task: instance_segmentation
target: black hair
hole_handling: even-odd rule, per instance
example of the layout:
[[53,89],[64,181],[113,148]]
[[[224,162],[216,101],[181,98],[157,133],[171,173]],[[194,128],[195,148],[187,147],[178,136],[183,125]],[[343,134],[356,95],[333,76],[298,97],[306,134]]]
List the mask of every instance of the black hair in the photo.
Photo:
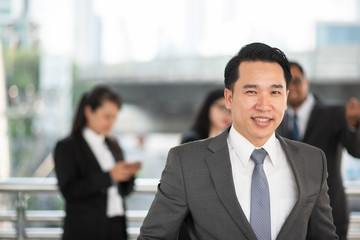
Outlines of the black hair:
[[300,71],[303,76],[305,76],[305,73],[302,66],[297,62],[295,61],[289,61],[290,67],[293,66],[297,67]]
[[82,129],[86,126],[87,122],[84,111],[86,106],[89,106],[94,112],[97,108],[101,107],[104,101],[110,101],[116,104],[120,110],[122,104],[122,100],[120,96],[114,91],[108,87],[104,85],[97,85],[90,91],[84,93],[79,103],[74,119],[71,132],[71,136],[83,130]]
[[196,117],[192,127],[191,126],[191,130],[193,130],[198,133],[201,137],[201,139],[207,138],[209,137],[210,127],[210,120],[209,116],[210,108],[214,103],[215,101],[219,99],[224,98],[224,89],[214,89],[208,93]]
[[286,83],[286,88],[287,88],[292,78],[291,74],[290,67],[288,60],[286,56],[280,49],[271,47],[265,44],[261,43],[251,43],[242,47],[238,54],[233,57],[227,64],[224,73],[224,77],[225,87],[232,90],[235,83],[239,77],[239,66],[241,62],[250,61],[276,62],[280,65],[283,70]]

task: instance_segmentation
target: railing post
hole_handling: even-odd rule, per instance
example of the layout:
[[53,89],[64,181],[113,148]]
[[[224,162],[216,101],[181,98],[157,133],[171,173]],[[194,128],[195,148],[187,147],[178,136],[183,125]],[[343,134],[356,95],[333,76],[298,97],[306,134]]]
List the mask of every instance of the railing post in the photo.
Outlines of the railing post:
[[25,211],[27,207],[27,203],[23,192],[19,191],[17,194],[17,199],[15,204],[16,208],[17,216],[17,221],[16,225],[17,237],[18,240],[25,240]]

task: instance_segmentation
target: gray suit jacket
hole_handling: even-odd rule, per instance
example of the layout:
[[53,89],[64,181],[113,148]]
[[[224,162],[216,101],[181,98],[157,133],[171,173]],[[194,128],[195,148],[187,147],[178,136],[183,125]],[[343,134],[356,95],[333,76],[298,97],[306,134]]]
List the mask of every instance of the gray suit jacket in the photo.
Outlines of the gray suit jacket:
[[[228,131],[225,132],[216,137],[179,146],[170,150],[166,166],[163,172],[156,196],[141,229],[139,240],[150,239],[176,240],[181,224],[185,221],[186,227],[192,240],[256,240],[256,237],[237,199],[233,182],[230,159],[227,142]],[[328,188],[326,180],[327,176],[326,159],[322,151],[314,147],[277,136],[284,150],[293,170],[298,190],[298,199],[282,228],[277,238],[278,240],[312,239],[321,240],[338,239],[335,233],[327,192]]]

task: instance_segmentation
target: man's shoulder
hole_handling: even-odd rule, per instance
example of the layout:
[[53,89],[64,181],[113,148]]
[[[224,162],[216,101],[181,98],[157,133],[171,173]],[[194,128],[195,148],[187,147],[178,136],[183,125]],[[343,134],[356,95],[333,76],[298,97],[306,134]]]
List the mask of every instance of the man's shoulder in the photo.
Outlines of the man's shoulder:
[[227,138],[228,132],[224,132],[219,135],[214,137],[207,138],[186,143],[180,145],[175,147],[170,150],[178,153],[183,156],[192,156],[192,157],[196,155],[201,156],[213,153],[218,151],[227,146]]
[[194,130],[190,130],[182,134],[181,143],[186,143],[202,139],[202,138],[199,133]]
[[285,151],[288,150],[293,150],[293,151],[301,153],[301,151],[306,151],[306,152],[310,151],[311,152],[316,151],[314,152],[322,151],[321,149],[312,145],[306,143],[293,140],[283,137],[282,137],[278,135],[279,136],[277,136],[281,144]]
[[[311,118],[310,116],[309,122],[318,124],[316,126],[319,130],[321,132],[328,129],[331,131],[337,131],[337,129],[343,129],[345,125],[346,127],[345,110],[345,106],[342,104],[338,102],[331,102],[325,101],[327,102],[322,102],[318,104],[316,104],[312,111]],[[318,133],[313,133],[310,135],[316,134]]]
[[204,149],[208,148],[209,145],[214,138],[204,138],[206,139],[197,140],[190,142],[184,143],[180,145],[173,148],[174,150],[179,151],[186,151],[199,149]]
[[291,164],[291,166],[299,172],[302,172],[302,175],[306,178],[313,179],[319,177],[321,173],[325,173],[326,169],[326,157],[324,153],[321,149],[308,144],[288,139],[283,139],[283,143],[282,145],[287,159]]
[[168,154],[168,158],[171,161],[179,161],[185,171],[189,171],[193,172],[196,169],[204,169],[207,159],[215,153],[221,150],[224,150],[223,147],[226,146],[226,139],[224,143],[223,138],[215,137],[211,138],[208,138],[187,143],[171,148]]
[[330,112],[335,111],[344,111],[345,107],[344,103],[341,102],[336,100],[327,100],[317,99],[316,103],[314,107],[315,110],[320,111]]

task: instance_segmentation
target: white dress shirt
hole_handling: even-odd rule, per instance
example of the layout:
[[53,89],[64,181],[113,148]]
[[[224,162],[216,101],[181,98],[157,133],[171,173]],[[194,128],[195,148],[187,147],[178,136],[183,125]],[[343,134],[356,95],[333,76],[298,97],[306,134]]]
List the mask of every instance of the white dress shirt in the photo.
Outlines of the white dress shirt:
[[[271,239],[276,239],[286,219],[293,208],[298,197],[298,191],[293,172],[279,141],[276,138],[274,133],[267,142],[262,146],[268,153],[264,161],[264,169],[269,186],[271,215]],[[253,145],[240,134],[239,134],[232,125],[227,139],[230,156],[234,184],[237,197],[243,211],[249,222],[250,222],[250,211],[251,185],[252,175],[255,163],[249,158],[256,147]]]
[[[308,123],[312,110],[315,104],[315,99],[313,95],[309,93],[306,99],[297,110],[296,113],[298,118],[297,122],[299,133],[300,141],[304,138],[305,133]],[[295,113],[292,107],[288,105],[288,110],[289,120],[292,124],[293,120],[294,114]],[[292,130],[293,125],[289,123],[289,130],[293,131]]]
[[[101,168],[102,172],[109,172],[111,168],[113,168],[116,162],[114,157],[105,141],[105,136],[96,133],[88,128],[83,129],[83,136],[93,153]],[[115,183],[107,189],[107,217],[122,216],[124,215],[123,200],[121,196],[118,192],[117,186]]]

